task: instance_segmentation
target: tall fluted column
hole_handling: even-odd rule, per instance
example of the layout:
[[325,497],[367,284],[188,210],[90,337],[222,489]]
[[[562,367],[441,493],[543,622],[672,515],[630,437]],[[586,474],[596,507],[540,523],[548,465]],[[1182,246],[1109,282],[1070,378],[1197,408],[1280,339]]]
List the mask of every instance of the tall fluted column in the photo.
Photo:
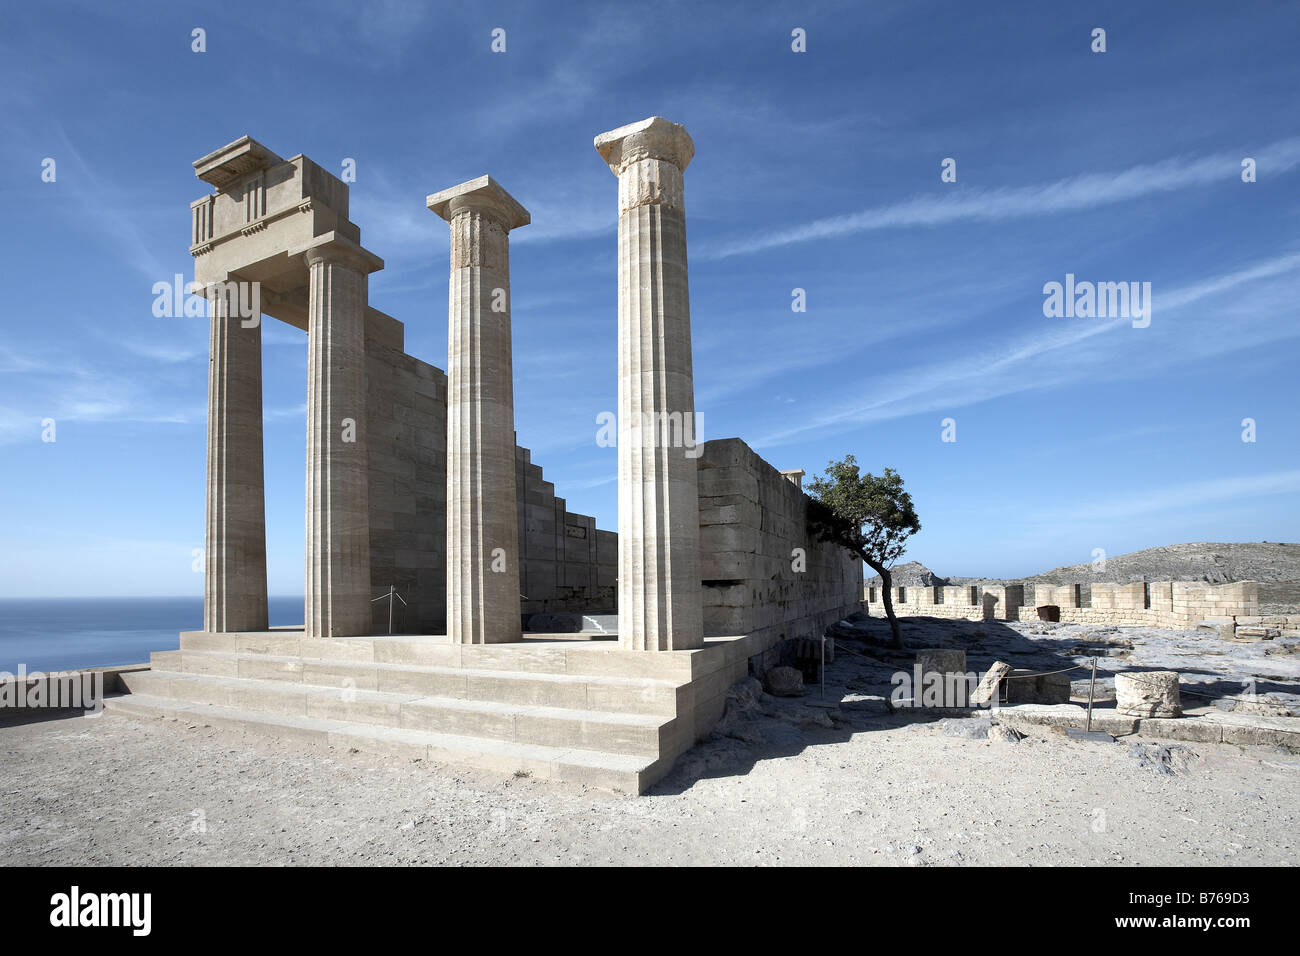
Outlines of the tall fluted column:
[[268,629],[268,610],[264,486],[261,339],[260,314],[255,325],[246,328],[237,312],[238,294],[232,299],[218,282],[205,290],[210,306],[210,356],[207,439],[207,476],[204,611],[204,630],[211,632],[262,631]]
[[492,179],[485,176],[427,197],[428,208],[450,223],[449,342],[447,405],[447,633],[457,643],[497,643],[521,640],[520,585],[514,432],[508,232],[530,222],[529,213]]
[[302,251],[309,268],[308,385],[307,411],[305,635],[320,637],[356,636],[371,633],[365,366],[365,314],[369,273],[382,265],[377,258],[344,238],[331,233]]
[[682,173],[693,157],[693,144],[685,129],[658,116],[596,136],[595,147],[618,179],[619,516],[619,637],[624,648],[655,651],[699,648],[703,643],[701,587],[699,568],[698,493],[688,281]]

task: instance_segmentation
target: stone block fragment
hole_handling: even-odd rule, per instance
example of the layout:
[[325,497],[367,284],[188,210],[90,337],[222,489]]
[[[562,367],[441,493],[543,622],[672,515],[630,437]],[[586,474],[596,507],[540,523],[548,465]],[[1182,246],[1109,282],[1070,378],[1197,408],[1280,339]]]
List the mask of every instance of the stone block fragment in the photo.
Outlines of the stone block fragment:
[[1179,690],[1179,674],[1173,671],[1122,672],[1115,676],[1116,698],[1116,709],[1121,714],[1138,717],[1178,717],[1182,715]]

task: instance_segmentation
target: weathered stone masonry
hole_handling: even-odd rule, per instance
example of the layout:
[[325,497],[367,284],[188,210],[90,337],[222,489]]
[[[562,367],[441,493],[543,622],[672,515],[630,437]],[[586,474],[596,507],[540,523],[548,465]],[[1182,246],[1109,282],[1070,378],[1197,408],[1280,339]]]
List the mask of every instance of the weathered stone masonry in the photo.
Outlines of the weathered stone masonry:
[[516,453],[516,481],[520,489],[518,522],[520,539],[522,612],[526,615],[537,613],[565,613],[591,611],[613,612],[617,605],[618,537],[615,532],[597,529],[593,517],[567,511],[565,499],[555,497],[555,484],[546,480],[541,467],[532,463],[529,449],[519,448]]
[[[397,349],[373,339],[367,341],[368,418],[371,439],[370,458],[371,585],[376,597],[394,584],[411,605],[395,614],[402,633],[439,634],[445,629],[446,443],[446,373],[401,351],[399,337]],[[531,463],[530,449],[514,446],[520,565],[520,612],[525,615],[543,612],[613,612],[617,534],[597,529],[592,517],[567,511],[565,499],[554,496],[554,484],[544,479],[541,467]],[[374,634],[387,629],[387,604],[379,601],[373,620]]]
[[[891,596],[897,613],[969,620],[1038,621],[1040,606],[1058,607],[1060,622],[1183,629],[1217,624],[1227,637],[1269,637],[1300,633],[1300,616],[1260,616],[1258,582],[1240,582],[1218,585],[1194,581],[1044,585],[895,587]],[[873,615],[884,615],[879,586],[866,586],[864,592]]]
[[[1059,586],[1037,585],[1032,588],[1033,600],[1020,614],[1022,620],[1037,620],[1036,606],[1051,605],[1059,606],[1061,622],[1100,623],[1123,625],[1142,625],[1166,628],[1192,628],[1204,622],[1221,624],[1226,636],[1234,636],[1239,628],[1264,624],[1260,616],[1258,583],[1250,581],[1217,585],[1196,581],[1117,583],[1099,582]],[[1300,620],[1269,619],[1269,625],[1284,633],[1300,633]]]
[[[361,246],[361,229],[348,220],[348,186],[303,155],[284,160],[247,136],[194,162],[196,174],[216,190],[190,204],[195,281],[211,302],[205,599],[205,631],[218,634],[267,629],[260,325],[263,313],[308,332],[307,539],[305,621],[313,637],[384,633],[388,622],[387,602],[371,602],[394,585],[411,604],[393,615],[400,632],[442,634],[446,628],[447,375],[404,351],[404,324],[367,304],[366,274],[382,267],[382,261]],[[593,542],[601,540],[590,518],[568,513],[538,470],[512,492],[519,514],[549,513],[553,522],[521,521],[511,557],[519,566],[521,590],[533,571],[524,610],[613,610],[610,581],[601,591],[600,554],[591,548],[555,549],[555,536],[577,527]],[[230,284],[258,287],[261,315],[240,317],[231,313]],[[515,446],[511,434],[505,469],[528,467],[528,451]],[[518,556],[532,554],[531,569]]]
[[[247,136],[193,164],[215,191],[191,204],[195,280],[213,300],[209,409],[205,632],[259,632],[267,627],[261,412],[260,317],[233,316],[219,290],[228,283],[258,284],[261,312],[309,332],[307,482],[306,634],[323,637],[386,632],[388,602],[372,602],[394,585],[410,605],[395,608],[396,631],[440,635],[447,629],[448,376],[404,351],[404,324],[367,304],[367,276],[384,264],[361,245],[361,229],[348,220],[348,186],[301,154],[286,161]],[[703,634],[758,634],[760,643],[810,635],[857,606],[860,572],[850,555],[806,540],[797,472],[779,473],[735,438],[694,448],[620,443],[622,511],[638,530],[622,556],[638,580],[622,582],[638,608],[629,620],[645,650],[699,645]],[[618,175],[621,234],[622,409],[629,421],[645,411],[680,415],[690,429],[693,410],[682,179],[693,148],[683,128],[654,117],[598,137],[600,153]],[[469,459],[495,461],[494,495],[508,489],[516,504],[506,550],[519,578],[505,589],[520,596],[473,603],[516,612],[614,612],[620,584],[618,535],[571,511],[512,433],[508,328],[492,327],[491,292],[509,284],[504,253],[496,267],[462,250],[461,285],[453,274],[450,321],[462,303],[482,334],[505,333],[463,353],[496,392],[478,393],[472,414],[491,415],[491,439],[509,449],[504,466],[497,445],[470,448]],[[453,226],[453,273],[457,272],[456,224],[503,219],[502,229],[522,222],[504,191],[485,177],[430,197]],[[791,571],[795,547],[806,549],[806,570]]]
[[[120,676],[128,694],[104,705],[121,713],[186,720],[440,764],[447,762],[637,793],[661,777],[722,716],[733,683],[785,656],[816,662],[813,640],[784,646],[783,638],[816,638],[827,623],[860,607],[860,568],[849,554],[808,540],[797,470],[780,474],[735,438],[699,446],[695,440],[682,176],[693,149],[684,128],[655,116],[595,138],[601,156],[619,177],[619,412],[623,427],[646,415],[680,421],[675,443],[619,429],[620,523],[631,531],[623,540],[568,509],[513,433],[507,233],[528,215],[486,176],[430,197],[429,206],[450,222],[449,376],[404,352],[403,324],[367,305],[367,275],[382,267],[347,217],[348,187],[302,156],[285,161],[246,136],[195,163],[196,173],[217,191],[191,204],[196,282],[227,296],[212,320],[205,630],[181,634],[180,650],[151,654],[151,667]],[[267,630],[259,310],[309,332],[305,627]],[[620,604],[619,643],[543,634],[519,641],[521,611],[610,611]],[[387,637],[388,591],[394,584],[411,603],[392,617],[401,636]],[[482,573],[499,556],[512,573]]]
[[793,479],[772,467],[738,438],[706,442],[698,462],[700,537],[705,635],[758,634],[763,639],[818,637],[826,627],[860,607],[861,562],[843,548],[811,539],[806,528],[807,497]]
[[[891,595],[896,611],[942,618],[968,620],[1018,620],[1023,599],[1023,587],[1018,585],[998,586],[965,586],[893,587]],[[865,585],[863,593],[870,606],[869,614],[884,615],[880,587]]]

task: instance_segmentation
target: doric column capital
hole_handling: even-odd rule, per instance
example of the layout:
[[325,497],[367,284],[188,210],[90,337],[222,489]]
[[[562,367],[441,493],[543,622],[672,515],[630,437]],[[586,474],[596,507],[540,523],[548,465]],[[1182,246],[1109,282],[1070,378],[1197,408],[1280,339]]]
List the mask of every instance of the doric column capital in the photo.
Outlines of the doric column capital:
[[353,241],[335,231],[331,231],[316,237],[307,243],[289,249],[288,253],[291,257],[301,255],[307,263],[309,267],[320,261],[339,262],[365,275],[381,270],[384,266],[383,260]]
[[449,223],[458,215],[465,212],[477,212],[496,220],[507,232],[531,222],[530,213],[493,179],[486,175],[428,196],[426,202],[426,207]]
[[594,141],[595,148],[616,176],[621,176],[632,165],[642,160],[651,159],[669,163],[683,173],[694,156],[693,141],[683,126],[655,116],[597,135]]

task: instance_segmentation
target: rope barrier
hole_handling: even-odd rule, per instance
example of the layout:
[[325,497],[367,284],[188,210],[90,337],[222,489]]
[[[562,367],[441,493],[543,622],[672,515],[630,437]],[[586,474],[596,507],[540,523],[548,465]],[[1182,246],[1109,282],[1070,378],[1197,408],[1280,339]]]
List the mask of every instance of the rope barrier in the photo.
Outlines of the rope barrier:
[[886,667],[894,667],[896,665],[883,661],[847,647],[834,643],[836,639],[831,638],[834,654],[843,651],[863,658]]
[[[1080,665],[1075,665],[1061,670],[1031,674],[1007,675],[1002,679],[1024,679],[1045,676],[1052,674],[1062,673],[1077,669],[1088,669]],[[838,644],[834,644],[835,652],[844,651],[888,667],[897,666]]]
[[1072,670],[1088,670],[1088,668],[1082,665],[1074,665],[1060,670],[1030,674],[1008,674],[1004,676],[1003,680],[1033,678],[1068,672]]

